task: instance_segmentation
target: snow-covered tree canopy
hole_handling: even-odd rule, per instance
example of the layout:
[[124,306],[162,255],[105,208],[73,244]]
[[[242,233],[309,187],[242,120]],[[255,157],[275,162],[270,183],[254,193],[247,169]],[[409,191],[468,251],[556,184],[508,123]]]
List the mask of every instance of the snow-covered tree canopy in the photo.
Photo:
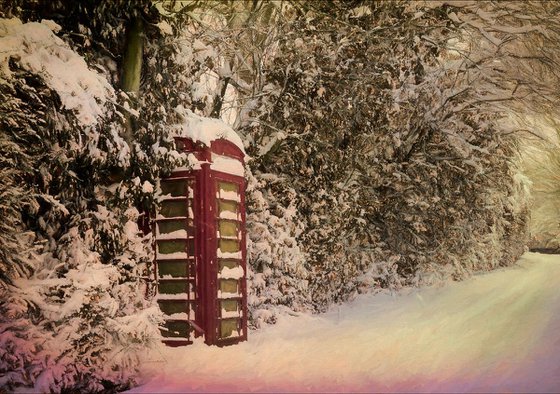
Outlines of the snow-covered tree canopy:
[[248,155],[248,189],[249,307],[253,326],[274,321],[277,312],[320,311],[359,292],[463,278],[474,272],[511,264],[520,256],[527,241],[527,202],[525,177],[518,175],[518,148],[527,134],[522,121],[544,115],[557,119],[560,27],[555,2],[401,1],[149,1],[0,0],[0,277],[0,387],[34,386],[42,391],[121,389],[133,384],[141,350],[158,344],[160,313],[154,305],[148,276],[153,258],[150,237],[138,229],[138,217],[157,210],[158,180],[174,167],[188,163],[173,147],[172,130],[189,124],[188,115],[222,118],[240,134]]
[[321,309],[333,301],[343,299],[360,286],[383,286],[432,280],[433,275],[461,277],[475,270],[513,263],[522,251],[525,215],[524,207],[511,203],[519,191],[513,179],[515,169],[509,164],[514,156],[514,138],[505,136],[499,123],[505,113],[499,108],[483,104],[487,86],[486,76],[472,76],[478,67],[465,58],[455,58],[449,51],[450,42],[461,33],[448,16],[454,12],[451,6],[429,7],[401,2],[352,4],[346,3],[314,4],[300,3],[300,15],[287,25],[279,41],[276,57],[267,70],[267,77],[273,93],[266,97],[245,129],[255,143],[253,167],[257,175],[275,174],[277,181],[270,184],[271,192],[288,188],[293,192],[277,194],[281,205],[295,204],[304,227],[299,238],[307,257],[314,304]]

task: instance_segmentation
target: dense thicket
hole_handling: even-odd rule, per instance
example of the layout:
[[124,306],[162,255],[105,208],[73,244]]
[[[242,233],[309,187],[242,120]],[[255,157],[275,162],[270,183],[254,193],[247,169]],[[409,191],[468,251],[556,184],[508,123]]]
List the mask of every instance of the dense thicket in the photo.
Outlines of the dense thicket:
[[512,135],[505,137],[497,122],[503,115],[498,109],[472,103],[480,92],[470,90],[470,74],[475,66],[472,62],[449,54],[446,47],[458,30],[448,17],[454,8],[447,6],[421,9],[404,2],[347,3],[336,2],[327,4],[303,3],[296,18],[284,27],[274,59],[267,68],[265,76],[272,92],[253,113],[252,123],[242,130],[254,141],[251,152],[256,157],[252,164],[255,174],[274,174],[274,181],[268,183],[268,190],[282,207],[294,206],[302,229],[296,238],[305,254],[314,307],[322,310],[332,303],[346,298],[361,287],[382,287],[415,284],[443,277],[461,278],[474,271],[513,263],[522,252],[525,236],[525,209],[514,201],[519,191],[514,182]]
[[[118,92],[120,60],[125,42],[127,20],[139,14],[148,19],[149,2],[4,2],[1,9],[5,18],[17,15],[29,23],[23,24],[17,19],[1,19],[0,34],[2,48],[0,81],[2,165],[0,171],[2,198],[0,204],[4,219],[2,224],[0,322],[0,386],[10,388],[20,385],[33,385],[40,391],[82,390],[95,391],[127,387],[138,364],[138,354],[159,341],[158,323],[161,314],[146,296],[146,270],[152,258],[151,237],[144,237],[137,225],[139,215],[152,208],[154,189],[160,174],[183,161],[176,152],[167,148],[172,145],[166,130],[167,115],[177,103],[169,102],[170,87],[176,85],[172,77],[158,83],[141,99]],[[145,50],[159,60],[168,49],[158,28],[153,27],[145,32],[149,40],[159,42]],[[134,143],[130,145],[122,138],[127,120],[135,123]],[[162,61],[146,65],[145,70],[152,73]],[[38,21],[54,18],[59,25]]]

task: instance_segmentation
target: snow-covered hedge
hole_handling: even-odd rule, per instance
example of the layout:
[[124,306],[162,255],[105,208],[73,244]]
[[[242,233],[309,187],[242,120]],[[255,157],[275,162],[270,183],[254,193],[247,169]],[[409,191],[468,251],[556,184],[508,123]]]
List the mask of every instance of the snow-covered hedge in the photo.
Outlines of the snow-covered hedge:
[[[504,111],[486,101],[500,92],[491,92],[486,80],[496,80],[495,66],[489,62],[491,51],[472,55],[475,59],[457,58],[455,52],[447,50],[454,27],[448,23],[452,7],[426,7],[405,2],[394,2],[356,5],[337,2],[304,7],[299,17],[285,25],[273,57],[264,70],[268,93],[255,105],[242,131],[253,143],[247,151],[255,158],[250,164],[257,179],[261,178],[261,193],[274,202],[277,212],[296,209],[294,219],[299,225],[296,241],[304,256],[313,308],[321,310],[365,288],[393,287],[462,278],[474,272],[511,264],[522,254],[526,236],[526,207],[522,188],[515,180],[516,169],[513,164],[515,136],[503,133]],[[284,266],[282,257],[269,262],[271,269]],[[473,84],[471,74],[475,72],[483,74]]]
[[80,390],[90,392],[129,386],[141,352],[151,345],[159,345],[160,336],[157,326],[162,313],[147,300],[143,272],[152,252],[150,238],[142,235],[137,226],[138,213],[133,204],[142,200],[143,190],[137,177],[110,186],[110,178],[116,171],[131,172],[131,162],[137,163],[141,145],[133,155],[120,135],[123,124],[116,92],[103,75],[89,67],[83,58],[55,34],[61,27],[50,21],[23,23],[18,19],[0,19],[0,96],[2,164],[0,168],[2,224],[0,266],[0,386],[9,389],[20,385],[31,386],[40,391]]

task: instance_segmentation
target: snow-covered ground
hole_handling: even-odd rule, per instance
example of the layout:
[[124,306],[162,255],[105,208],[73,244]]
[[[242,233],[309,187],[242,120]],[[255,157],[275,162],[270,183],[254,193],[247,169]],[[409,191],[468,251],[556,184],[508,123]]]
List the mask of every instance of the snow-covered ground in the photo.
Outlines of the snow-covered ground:
[[249,342],[225,348],[208,347],[201,343],[183,348],[169,348],[144,366],[145,383],[131,392],[361,392],[384,391],[413,392],[486,392],[497,391],[520,392],[560,392],[560,256],[526,253],[517,266],[478,276],[461,283],[453,283],[443,287],[414,290],[395,296],[384,294],[359,296],[356,300],[321,315],[282,318],[278,324],[250,334]]

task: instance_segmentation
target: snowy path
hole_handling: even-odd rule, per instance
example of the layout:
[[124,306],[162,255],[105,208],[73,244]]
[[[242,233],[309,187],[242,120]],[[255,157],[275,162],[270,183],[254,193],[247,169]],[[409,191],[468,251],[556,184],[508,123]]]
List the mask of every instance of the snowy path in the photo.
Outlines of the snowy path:
[[517,266],[478,276],[461,283],[453,283],[446,287],[416,290],[396,297],[388,295],[365,296],[320,316],[284,317],[278,324],[250,334],[249,342],[221,349],[197,343],[191,347],[175,349],[167,348],[159,360],[146,364],[146,383],[132,392],[181,392],[192,391],[233,392],[265,391],[360,392],[384,391],[429,392],[503,391],[518,392],[560,392],[560,257],[527,253]]

